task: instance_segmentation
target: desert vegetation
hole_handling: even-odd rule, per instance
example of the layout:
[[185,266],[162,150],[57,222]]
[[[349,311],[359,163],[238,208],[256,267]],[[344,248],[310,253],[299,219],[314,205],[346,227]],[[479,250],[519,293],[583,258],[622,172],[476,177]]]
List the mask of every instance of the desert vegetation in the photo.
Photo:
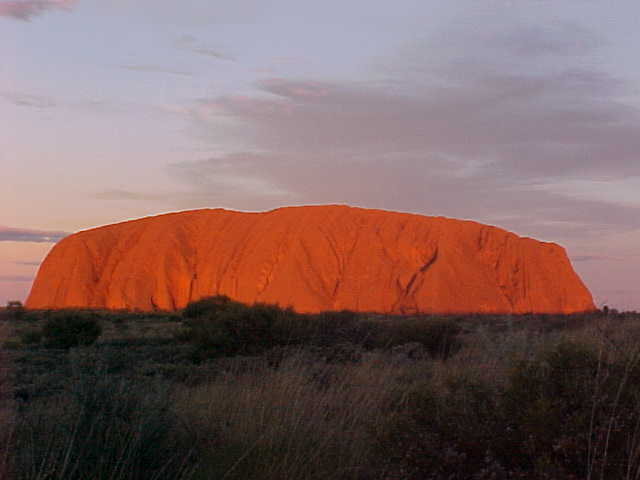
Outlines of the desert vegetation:
[[20,311],[18,315],[6,315],[3,353],[13,364],[11,377],[3,380],[11,388],[4,404],[11,404],[12,418],[1,434],[0,465],[19,479],[408,479],[640,479],[640,314],[609,311],[567,316],[389,316],[331,312],[307,316],[269,305],[246,306],[222,296],[194,302],[175,314],[89,311]]

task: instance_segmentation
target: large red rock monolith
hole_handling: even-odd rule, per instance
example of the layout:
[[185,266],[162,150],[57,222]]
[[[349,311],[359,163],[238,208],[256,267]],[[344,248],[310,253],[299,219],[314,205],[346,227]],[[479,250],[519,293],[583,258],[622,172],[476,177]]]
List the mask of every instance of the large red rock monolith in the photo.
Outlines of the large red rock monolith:
[[102,227],[73,234],[56,244],[41,266],[26,305],[30,309],[83,307],[144,310],[176,310],[201,297],[222,294],[246,303],[263,302],[291,306],[300,313],[347,309],[357,311],[389,313],[572,313],[595,309],[591,294],[574,271],[562,246],[521,237],[503,230],[469,221],[333,205],[280,208],[269,212],[253,213],[208,209],[171,213]]

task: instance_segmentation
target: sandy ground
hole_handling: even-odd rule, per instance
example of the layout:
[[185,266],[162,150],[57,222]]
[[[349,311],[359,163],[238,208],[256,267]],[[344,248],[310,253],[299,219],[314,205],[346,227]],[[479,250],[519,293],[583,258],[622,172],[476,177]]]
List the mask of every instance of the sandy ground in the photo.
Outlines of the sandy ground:
[[2,346],[10,331],[10,326],[5,322],[0,322],[0,480],[8,480],[10,476],[7,465],[10,455],[10,438],[13,427],[13,400],[11,380],[11,358],[8,351],[3,348]]

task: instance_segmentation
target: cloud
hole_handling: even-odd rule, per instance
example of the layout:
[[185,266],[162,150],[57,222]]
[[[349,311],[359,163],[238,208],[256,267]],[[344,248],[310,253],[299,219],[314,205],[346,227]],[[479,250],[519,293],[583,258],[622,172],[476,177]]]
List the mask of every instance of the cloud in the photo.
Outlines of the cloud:
[[11,275],[0,275],[0,282],[32,282],[34,278],[33,276]]
[[610,290],[602,290],[602,293],[624,294],[640,293],[640,289],[614,289]]
[[277,184],[269,178],[265,178],[264,172],[254,173],[257,165],[263,160],[262,156],[250,154],[238,154],[194,162],[183,162],[170,165],[171,174],[196,188],[195,195],[186,195],[188,200],[228,201],[239,198],[269,198],[276,202],[290,199],[291,193]]
[[294,100],[304,100],[327,97],[330,92],[330,86],[321,82],[303,81],[294,81],[276,78],[272,78],[258,82],[258,86],[265,91],[286,98]]
[[4,226],[0,226],[0,241],[21,242],[50,243],[54,243],[58,241],[70,233],[59,231],[48,231],[28,229],[14,228]]
[[[535,26],[510,22],[507,13],[503,17],[466,30],[450,30],[402,48],[372,62],[374,70],[360,81],[339,81],[328,78],[264,78],[255,83],[254,93],[200,98],[190,112],[193,131],[223,155],[171,165],[170,174],[186,189],[174,198],[180,209],[215,206],[262,211],[286,204],[348,203],[353,205],[476,220],[539,239],[562,243],[573,256],[574,265],[598,298],[615,297],[616,305],[638,305],[637,293],[613,294],[607,290],[623,288],[635,279],[639,260],[633,258],[640,232],[640,205],[637,194],[640,178],[640,111],[625,99],[634,97],[627,82],[600,69],[597,59],[605,41],[580,26],[539,21]],[[605,280],[601,272],[605,269],[611,272]]]
[[[549,23],[545,28],[523,25],[469,33],[452,32],[406,48],[377,68],[375,79],[356,83],[317,79],[266,78],[257,82],[254,95],[231,95],[200,99],[190,113],[195,132],[229,155],[170,167],[173,174],[194,193],[191,199],[183,198],[181,207],[201,206],[206,198],[252,209],[272,208],[278,201],[297,204],[340,202],[481,220],[531,235],[561,239],[600,235],[614,228],[622,231],[640,227],[640,203],[630,201],[629,193],[615,193],[623,181],[630,193],[640,176],[640,135],[640,111],[622,100],[630,92],[626,83],[576,56],[595,55],[603,42],[582,26]],[[597,181],[598,191],[584,187]]]
[[49,97],[27,94],[16,92],[0,92],[0,97],[9,102],[17,106],[43,109],[57,106],[53,99]]
[[[247,126],[245,137],[256,149],[272,151],[285,149],[302,153],[339,150],[373,155],[402,151],[446,154],[467,163],[486,158],[500,166],[495,170],[524,173],[529,177],[569,176],[581,171],[593,174],[614,172],[619,176],[640,174],[640,162],[633,161],[640,148],[640,138],[636,134],[640,124],[638,111],[614,101],[615,82],[595,73],[574,70],[555,74],[531,76],[493,73],[473,78],[473,71],[456,72],[457,77],[465,79],[463,85],[437,86],[417,94],[399,94],[377,86],[348,85],[271,78],[257,84],[261,91],[278,97],[272,98],[259,95],[252,97],[227,96],[211,99],[201,104],[214,116],[237,120],[231,127]],[[227,128],[226,133],[236,133]]]
[[49,10],[71,10],[78,0],[18,0],[16,1],[4,1],[0,2],[0,17],[4,16],[26,21]]
[[237,60],[232,56],[219,49],[208,47],[198,42],[196,38],[190,35],[182,35],[176,42],[177,47],[183,50],[190,51],[197,54],[214,58],[220,60],[233,61]]
[[563,22],[555,23],[550,23],[535,25],[524,25],[517,29],[495,36],[495,46],[505,48],[515,55],[522,55],[527,57],[550,56],[555,56],[559,55],[566,56],[587,55],[595,49],[604,46],[606,42],[592,31],[576,24]]
[[[174,197],[181,208],[212,206],[225,206],[251,210],[264,210],[287,204],[345,203],[362,206],[471,219],[504,227],[527,235],[553,240],[605,235],[610,232],[640,227],[640,209],[600,202],[568,198],[554,192],[538,191],[525,185],[514,185],[509,181],[496,177],[490,169],[485,171],[455,166],[455,162],[445,156],[401,153],[378,155],[373,159],[356,155],[307,154],[302,161],[298,154],[262,154],[248,153],[172,165],[169,170],[173,178],[190,187],[191,194]],[[224,183],[230,176],[234,182]]]
[[[177,114],[184,114],[184,107],[179,105],[159,104],[154,105],[127,101],[109,101],[99,96],[91,97],[75,97],[63,98],[32,94],[20,92],[0,91],[0,99],[19,107],[39,109],[55,108],[104,114],[124,114],[129,115],[133,112],[137,113],[144,112],[151,114],[166,113]],[[190,75],[189,71],[183,73],[179,71],[161,70],[159,66],[158,71],[141,67],[131,66],[130,70],[151,71],[162,73],[166,73]]]
[[149,194],[134,192],[125,190],[115,189],[111,189],[96,193],[93,197],[97,199],[104,200],[130,200],[134,201],[155,200],[162,199],[165,195],[153,194]]
[[193,74],[191,72],[175,69],[152,65],[121,65],[120,68],[133,71],[155,73],[160,73],[178,75],[186,76],[190,76]]
[[571,256],[571,260],[574,262],[598,261],[621,261],[625,259],[621,258],[607,256],[595,255],[578,255],[576,256]]
[[17,265],[24,266],[38,266],[43,262],[39,261],[14,261],[13,263]]

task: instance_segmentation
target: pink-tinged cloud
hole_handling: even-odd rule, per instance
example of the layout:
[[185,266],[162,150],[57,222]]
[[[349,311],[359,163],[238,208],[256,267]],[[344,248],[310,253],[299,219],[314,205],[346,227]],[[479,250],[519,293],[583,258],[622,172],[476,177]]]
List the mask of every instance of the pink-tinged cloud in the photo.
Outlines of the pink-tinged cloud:
[[25,275],[0,275],[0,282],[32,282],[34,278],[33,274],[29,276]]
[[8,1],[0,2],[0,16],[9,17],[26,21],[49,10],[70,10],[77,2],[77,0],[20,0],[16,1]]
[[203,100],[196,105],[193,112],[197,119],[204,120],[211,119],[222,116],[227,117],[255,117],[266,118],[278,116],[290,116],[293,112],[293,107],[289,102],[241,95],[235,95],[208,100]]
[[330,85],[321,82],[311,81],[295,81],[279,78],[271,78],[259,82],[258,86],[264,90],[279,96],[295,100],[307,100],[325,97],[329,95],[330,91]]
[[5,226],[0,226],[0,242],[6,241],[7,242],[23,242],[46,243],[55,243],[69,234],[67,232],[59,231],[48,231],[7,227]]

